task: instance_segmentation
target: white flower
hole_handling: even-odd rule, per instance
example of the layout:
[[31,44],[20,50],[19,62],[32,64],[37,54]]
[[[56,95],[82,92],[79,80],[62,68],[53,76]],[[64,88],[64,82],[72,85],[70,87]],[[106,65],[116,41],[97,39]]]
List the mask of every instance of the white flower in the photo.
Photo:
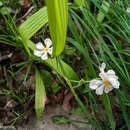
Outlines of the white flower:
[[127,7],[126,11],[129,13],[130,13],[130,8]]
[[104,64],[103,62],[100,68],[99,66],[99,68],[101,72],[100,71],[99,75],[101,78],[101,80],[91,80],[89,86],[91,89],[96,90],[96,94],[99,95],[101,95],[105,92],[106,93],[110,92],[113,88],[119,88],[120,82],[119,84],[118,77],[114,74],[116,73],[112,70],[108,70],[106,73],[104,70],[106,66],[105,62]]
[[48,38],[44,40],[44,44],[46,45],[44,45],[40,42],[36,44],[36,50],[34,50],[34,55],[35,55],[42,58],[44,60],[48,59],[48,52],[51,56],[52,52],[52,41]]

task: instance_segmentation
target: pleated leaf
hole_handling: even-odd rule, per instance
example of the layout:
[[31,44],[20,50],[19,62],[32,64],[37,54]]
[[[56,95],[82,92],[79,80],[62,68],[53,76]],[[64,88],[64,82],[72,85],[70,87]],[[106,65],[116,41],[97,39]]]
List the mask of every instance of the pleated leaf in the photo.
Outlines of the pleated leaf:
[[52,59],[49,59],[45,61],[45,65],[46,63],[50,68],[54,70],[59,74],[64,77],[65,77],[70,80],[78,80],[78,78],[76,74],[72,68],[62,60],[59,61],[59,63],[56,59],[56,58]]
[[66,37],[67,28],[68,14],[68,5],[67,7],[68,0],[46,0],[47,9],[48,15],[48,20],[50,32],[53,44],[53,56],[57,56],[63,51],[65,43]]
[[45,7],[41,9],[30,17],[21,25],[20,25],[19,29],[19,33],[20,33],[23,39],[27,39],[27,40],[31,38],[36,32],[48,22],[48,18],[47,11],[46,7]]
[[40,74],[40,73],[36,67],[35,69],[35,73],[36,83],[35,88],[36,86],[35,91],[35,108],[37,117],[40,117],[42,114],[44,109],[46,98],[45,86],[44,86],[42,78]]
[[[62,60],[59,61],[61,62],[57,62],[56,58],[52,58],[54,59],[48,59],[43,62],[50,67],[50,68],[54,70],[60,75],[67,78],[67,79],[72,80],[78,80],[78,76],[77,75],[71,67]],[[27,43],[28,46],[33,52],[35,48],[36,48],[34,43],[30,40],[28,40]],[[42,58],[41,61],[43,61]]]

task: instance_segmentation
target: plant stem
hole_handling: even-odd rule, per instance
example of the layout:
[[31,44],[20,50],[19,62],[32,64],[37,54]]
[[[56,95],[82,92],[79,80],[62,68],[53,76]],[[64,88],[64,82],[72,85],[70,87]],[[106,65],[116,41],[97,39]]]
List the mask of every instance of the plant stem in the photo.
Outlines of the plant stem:
[[82,102],[79,98],[72,86],[71,82],[66,78],[65,79],[66,81],[70,88],[70,89],[74,96],[76,100],[79,104],[82,110],[92,125],[95,126],[94,124],[95,124],[91,117],[89,115],[86,109],[86,108]]
[[108,94],[103,94],[101,97],[105,108],[107,113],[108,117],[111,127],[112,130],[115,130],[115,124],[114,119],[112,114],[112,110],[110,100]]

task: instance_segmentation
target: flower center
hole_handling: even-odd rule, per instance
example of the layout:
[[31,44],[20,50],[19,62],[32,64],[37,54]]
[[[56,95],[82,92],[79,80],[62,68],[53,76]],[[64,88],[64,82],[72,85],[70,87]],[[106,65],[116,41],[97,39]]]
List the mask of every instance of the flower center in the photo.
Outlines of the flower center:
[[47,52],[48,52],[48,49],[46,44],[45,47],[43,50]]
[[104,86],[105,86],[109,88],[112,88],[110,87],[110,83],[107,79],[105,82],[104,80]]

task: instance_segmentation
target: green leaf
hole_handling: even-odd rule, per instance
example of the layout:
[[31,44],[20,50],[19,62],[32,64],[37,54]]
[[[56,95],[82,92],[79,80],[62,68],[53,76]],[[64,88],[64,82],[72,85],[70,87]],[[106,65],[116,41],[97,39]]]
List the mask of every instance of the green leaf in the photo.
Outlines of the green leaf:
[[11,12],[10,8],[6,7],[2,7],[0,10],[2,14],[6,15]]
[[31,55],[30,51],[28,47],[28,46],[32,48],[33,46],[32,47],[30,46],[29,45],[31,41],[28,41],[38,30],[48,22],[47,10],[45,6],[44,8],[40,9],[39,11],[34,14],[29,18],[21,25],[20,26],[18,29],[18,30],[20,34],[22,39],[21,39],[23,43],[26,50],[31,57]]
[[74,0],[77,5],[80,6],[84,6],[85,4],[85,0]]
[[[60,62],[57,62],[57,59],[55,58],[51,59],[48,59],[44,61],[42,60],[39,61],[43,62],[58,73],[59,74],[64,77],[65,77],[70,80],[78,80],[78,76],[77,75],[71,67],[63,61],[61,59]],[[28,42],[28,47],[33,51],[35,49],[35,45],[31,40],[28,40],[27,44]]]
[[[78,80],[78,76],[77,75],[71,67],[63,61],[61,59],[59,63],[56,58],[52,58],[54,59],[48,59],[44,61],[42,60],[39,61],[43,62],[47,65],[52,69],[56,71],[57,73],[66,78],[70,80]],[[28,44],[27,44],[29,48],[30,48],[33,52],[35,48],[36,48],[34,43],[30,40],[27,41]]]
[[129,118],[129,114],[127,114],[127,110],[124,103],[120,90],[117,89],[115,92],[116,92],[117,97],[120,102],[120,109],[122,110],[123,116],[128,128],[128,130],[130,130],[130,124],[129,126],[130,123]]
[[65,43],[66,37],[67,28],[68,14],[68,4],[67,6],[68,0],[46,0],[48,15],[48,19],[50,32],[53,44],[53,56],[57,56],[63,51]]
[[31,40],[27,40],[26,42],[28,47],[32,50],[36,49],[36,47],[35,45]]
[[55,116],[51,118],[54,123],[59,123],[60,125],[60,123],[64,124],[65,123],[69,123],[70,121],[68,117],[62,116]]
[[96,74],[92,64],[92,60],[91,60],[88,52],[87,49],[86,49],[76,41],[71,38],[67,37],[67,42],[68,40],[71,44],[72,42],[72,46],[73,44],[79,51],[80,49],[80,52],[84,55],[86,63],[87,63],[89,68],[91,69],[87,71],[91,73],[90,74],[94,77],[96,77]]
[[57,94],[62,88],[63,87],[59,86],[57,82],[54,82],[52,85],[52,90],[54,94]]
[[103,2],[101,8],[103,9],[100,9],[98,14],[97,16],[97,20],[99,23],[103,23],[101,22],[105,19],[104,18],[108,12],[110,7],[110,4],[108,2],[104,1]]
[[36,67],[35,70],[35,74],[36,82],[35,97],[35,105],[36,113],[37,117],[40,117],[42,114],[44,109],[46,98],[45,86],[44,86],[42,78],[40,74],[40,73]]
[[40,70],[42,78],[46,87],[50,87],[52,78],[52,76],[50,72],[46,70]]
[[0,6],[4,5],[3,4],[0,0]]
[[126,106],[130,107],[130,103],[125,103]]
[[19,30],[20,35],[21,33],[22,38],[28,40],[42,27],[48,22],[47,10],[45,6],[44,8],[41,9],[30,17],[21,25],[20,24]]
[[74,71],[69,65],[64,62],[65,61],[60,60],[60,63],[59,61],[58,63],[56,58],[52,59],[45,60],[45,64],[46,64],[51,68],[57,72],[59,74],[65,78],[65,77],[70,80],[78,80],[78,77]]
[[74,123],[72,122],[76,123],[87,124],[89,124],[89,122],[77,120],[70,120],[68,117],[64,116],[54,116],[51,118],[54,123],[60,123],[58,124],[63,123],[61,124],[66,123]]
[[76,49],[73,47],[71,47],[67,45],[65,45],[65,48],[63,53],[66,55],[71,56],[76,52]]
[[79,35],[76,27],[75,24],[77,24],[76,21],[74,25],[74,23],[70,15],[68,17],[68,25],[69,29],[73,35],[74,39],[76,39],[76,41],[80,43],[81,44],[82,44],[81,41],[80,35]]
[[115,130],[115,122],[113,117],[111,103],[110,102],[109,95],[108,94],[104,94],[101,96],[102,100],[103,103],[107,113],[108,119],[110,123],[112,130]]

